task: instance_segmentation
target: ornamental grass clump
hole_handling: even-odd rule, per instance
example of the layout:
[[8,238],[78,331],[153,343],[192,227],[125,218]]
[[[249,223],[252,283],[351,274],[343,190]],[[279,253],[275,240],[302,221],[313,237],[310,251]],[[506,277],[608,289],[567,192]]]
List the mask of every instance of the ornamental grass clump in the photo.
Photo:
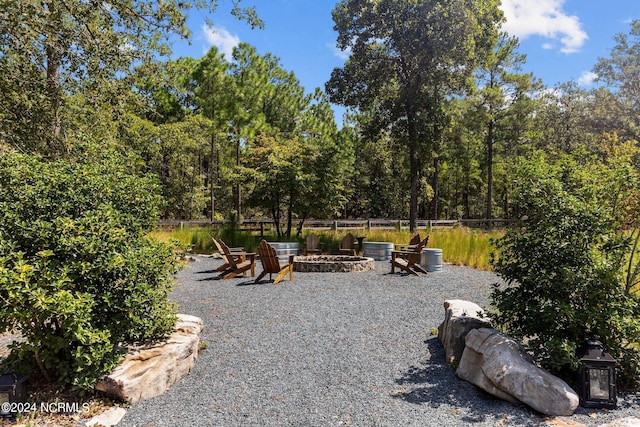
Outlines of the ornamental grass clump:
[[161,201],[156,180],[130,174],[127,160],[118,155],[102,153],[98,156],[87,155],[82,161],[59,160],[48,162],[29,155],[11,154],[0,157],[0,313],[0,331],[17,330],[25,340],[13,344],[11,354],[4,364],[32,377],[38,377],[61,386],[71,385],[79,389],[90,389],[98,377],[114,367],[121,356],[120,344],[155,340],[169,333],[175,324],[174,306],[168,298],[177,264],[172,246],[147,237],[149,230],[156,225]]

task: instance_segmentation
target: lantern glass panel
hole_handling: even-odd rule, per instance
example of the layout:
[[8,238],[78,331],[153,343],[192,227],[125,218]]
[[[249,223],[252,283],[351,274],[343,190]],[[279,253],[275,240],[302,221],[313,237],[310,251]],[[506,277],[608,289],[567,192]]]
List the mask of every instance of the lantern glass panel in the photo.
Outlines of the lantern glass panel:
[[596,399],[609,400],[609,370],[605,369],[589,368],[589,394],[591,399]]
[[0,392],[0,404],[5,403],[9,403],[9,401],[10,393],[6,392]]

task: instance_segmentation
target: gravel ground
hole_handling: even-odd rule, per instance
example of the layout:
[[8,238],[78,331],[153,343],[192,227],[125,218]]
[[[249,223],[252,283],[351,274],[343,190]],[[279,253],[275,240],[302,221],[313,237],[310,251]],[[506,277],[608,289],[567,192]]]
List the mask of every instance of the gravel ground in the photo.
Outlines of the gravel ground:
[[277,286],[265,281],[256,285],[246,277],[222,281],[214,280],[213,270],[221,261],[210,258],[200,258],[180,273],[172,298],[180,305],[180,312],[198,316],[204,320],[203,342],[207,344],[191,373],[163,395],[132,405],[118,426],[357,426],[538,426],[542,425],[599,426],[624,417],[640,417],[640,393],[619,397],[619,409],[612,411],[579,409],[573,417],[548,419],[527,408],[495,399],[468,383],[457,378],[445,360],[442,346],[431,332],[444,318],[443,302],[447,299],[465,299],[486,306],[491,284],[498,280],[494,274],[445,264],[443,271],[418,278],[389,273],[389,262],[377,261],[375,271],[355,273],[295,273],[292,283],[285,279]]

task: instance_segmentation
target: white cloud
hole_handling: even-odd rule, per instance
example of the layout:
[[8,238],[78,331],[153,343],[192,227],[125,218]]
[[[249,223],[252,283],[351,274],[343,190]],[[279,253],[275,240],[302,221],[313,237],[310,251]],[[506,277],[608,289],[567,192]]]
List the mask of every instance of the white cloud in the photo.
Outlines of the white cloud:
[[[536,35],[562,43],[561,52],[566,53],[573,53],[579,51],[588,38],[587,33],[582,29],[582,25],[578,17],[574,15],[569,16],[562,10],[565,0],[503,0],[501,8],[505,14],[506,22],[503,26],[503,30],[522,39]],[[551,43],[545,43],[543,47],[548,48]]]
[[233,48],[237,46],[240,42],[239,37],[230,33],[224,27],[210,28],[205,23],[202,27],[206,42],[211,46],[216,46],[229,62],[232,60],[232,54]]
[[351,49],[349,48],[345,50],[340,50],[335,44],[331,43],[327,43],[327,47],[328,47],[333,51],[333,55],[343,60],[347,60],[350,57],[351,53]]
[[587,87],[592,85],[596,79],[597,79],[598,75],[590,71],[584,71],[578,79],[577,82],[582,86],[583,86]]

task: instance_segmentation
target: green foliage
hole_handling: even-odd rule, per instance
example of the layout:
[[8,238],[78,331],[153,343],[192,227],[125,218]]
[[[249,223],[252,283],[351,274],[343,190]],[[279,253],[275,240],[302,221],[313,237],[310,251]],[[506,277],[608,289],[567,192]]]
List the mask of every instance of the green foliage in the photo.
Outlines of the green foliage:
[[620,170],[594,161],[579,163],[570,158],[564,158],[556,164],[548,164],[542,156],[520,163],[515,203],[523,219],[519,228],[508,230],[503,237],[495,241],[496,249],[492,262],[494,269],[507,283],[507,287],[495,286],[491,296],[494,310],[491,316],[494,322],[515,338],[521,340],[545,368],[571,382],[578,365],[576,350],[585,340],[596,337],[621,364],[621,386],[638,386],[640,379],[640,354],[634,344],[640,342],[640,308],[638,296],[627,292],[624,286],[623,268],[631,247],[629,237],[620,231],[619,209],[626,204],[618,196],[630,193],[626,187],[634,181],[620,182],[612,179]]
[[[640,134],[640,122],[639,118],[640,108],[640,57],[640,19],[634,19],[630,24],[629,34],[618,34],[615,38],[616,45],[611,50],[609,58],[600,58],[593,71],[598,75],[598,80],[604,82],[616,95],[613,101],[617,103],[621,111],[618,120],[622,121],[620,132],[625,129],[637,139]],[[608,129],[609,133],[615,129]]]
[[[420,0],[415,1],[385,0],[366,2],[354,0],[342,0],[336,6],[332,14],[338,34],[337,45],[341,50],[350,50],[350,56],[343,67],[334,69],[326,88],[332,102],[356,108],[372,115],[371,125],[381,131],[386,129],[399,144],[402,157],[406,157],[408,165],[409,209],[410,226],[413,230],[416,225],[420,192],[420,176],[425,165],[431,160],[437,163],[442,133],[448,122],[445,106],[448,98],[469,88],[472,74],[492,52],[498,36],[498,26],[503,18],[496,1],[473,2]],[[436,195],[438,179],[436,175],[434,190]]]
[[406,156],[398,156],[399,148],[397,142],[393,141],[386,132],[376,133],[371,135],[366,131],[368,122],[371,118],[366,114],[353,115],[351,119],[358,122],[358,130],[353,129],[348,133],[351,128],[343,128],[342,132],[349,138],[353,139],[355,158],[353,163],[354,173],[350,174],[348,187],[350,191],[346,208],[347,217],[362,218],[406,218],[408,214],[408,197],[409,187],[404,184],[408,181]]
[[87,151],[83,162],[56,161],[48,163],[27,155],[7,155],[0,158],[0,290],[0,331],[17,329],[26,341],[14,344],[10,361],[18,369],[25,370],[32,375],[41,375],[62,385],[70,384],[80,388],[90,388],[97,377],[112,368],[119,358],[118,344],[157,339],[171,331],[175,322],[174,307],[167,299],[176,267],[173,247],[146,237],[146,233],[157,223],[160,201],[157,183],[151,179],[130,174],[128,160],[116,155]]
[[[255,183],[255,185],[248,202],[253,206],[259,206],[272,213],[272,217],[276,220],[277,233],[279,237],[291,237],[294,215],[303,220],[308,217],[321,218],[334,215],[339,209],[342,201],[340,191],[343,172],[339,168],[343,164],[334,146],[325,143],[323,147],[315,141],[288,140],[281,142],[271,138],[258,138],[251,152],[251,159],[247,163],[249,167],[246,172],[250,173]],[[279,219],[286,216],[287,220],[286,227],[280,224]]]
[[[86,98],[86,108],[100,110],[106,117],[114,112],[122,113],[131,99],[126,99],[131,76],[135,69],[146,69],[149,77],[153,78],[153,64],[161,57],[171,53],[169,40],[173,37],[188,37],[190,33],[186,24],[187,14],[193,10],[213,13],[218,5],[217,0],[135,0],[115,0],[107,3],[76,0],[43,2],[34,0],[4,0],[2,4],[3,19],[0,23],[0,79],[3,96],[0,100],[0,134],[8,143],[24,152],[37,152],[55,156],[64,154],[70,141],[65,138],[67,127],[77,119],[63,107],[69,96],[81,95]],[[261,27],[262,23],[252,7],[240,7],[241,0],[234,0],[231,13],[254,27]],[[176,113],[176,105],[169,90],[157,90],[152,94],[159,113]]]

